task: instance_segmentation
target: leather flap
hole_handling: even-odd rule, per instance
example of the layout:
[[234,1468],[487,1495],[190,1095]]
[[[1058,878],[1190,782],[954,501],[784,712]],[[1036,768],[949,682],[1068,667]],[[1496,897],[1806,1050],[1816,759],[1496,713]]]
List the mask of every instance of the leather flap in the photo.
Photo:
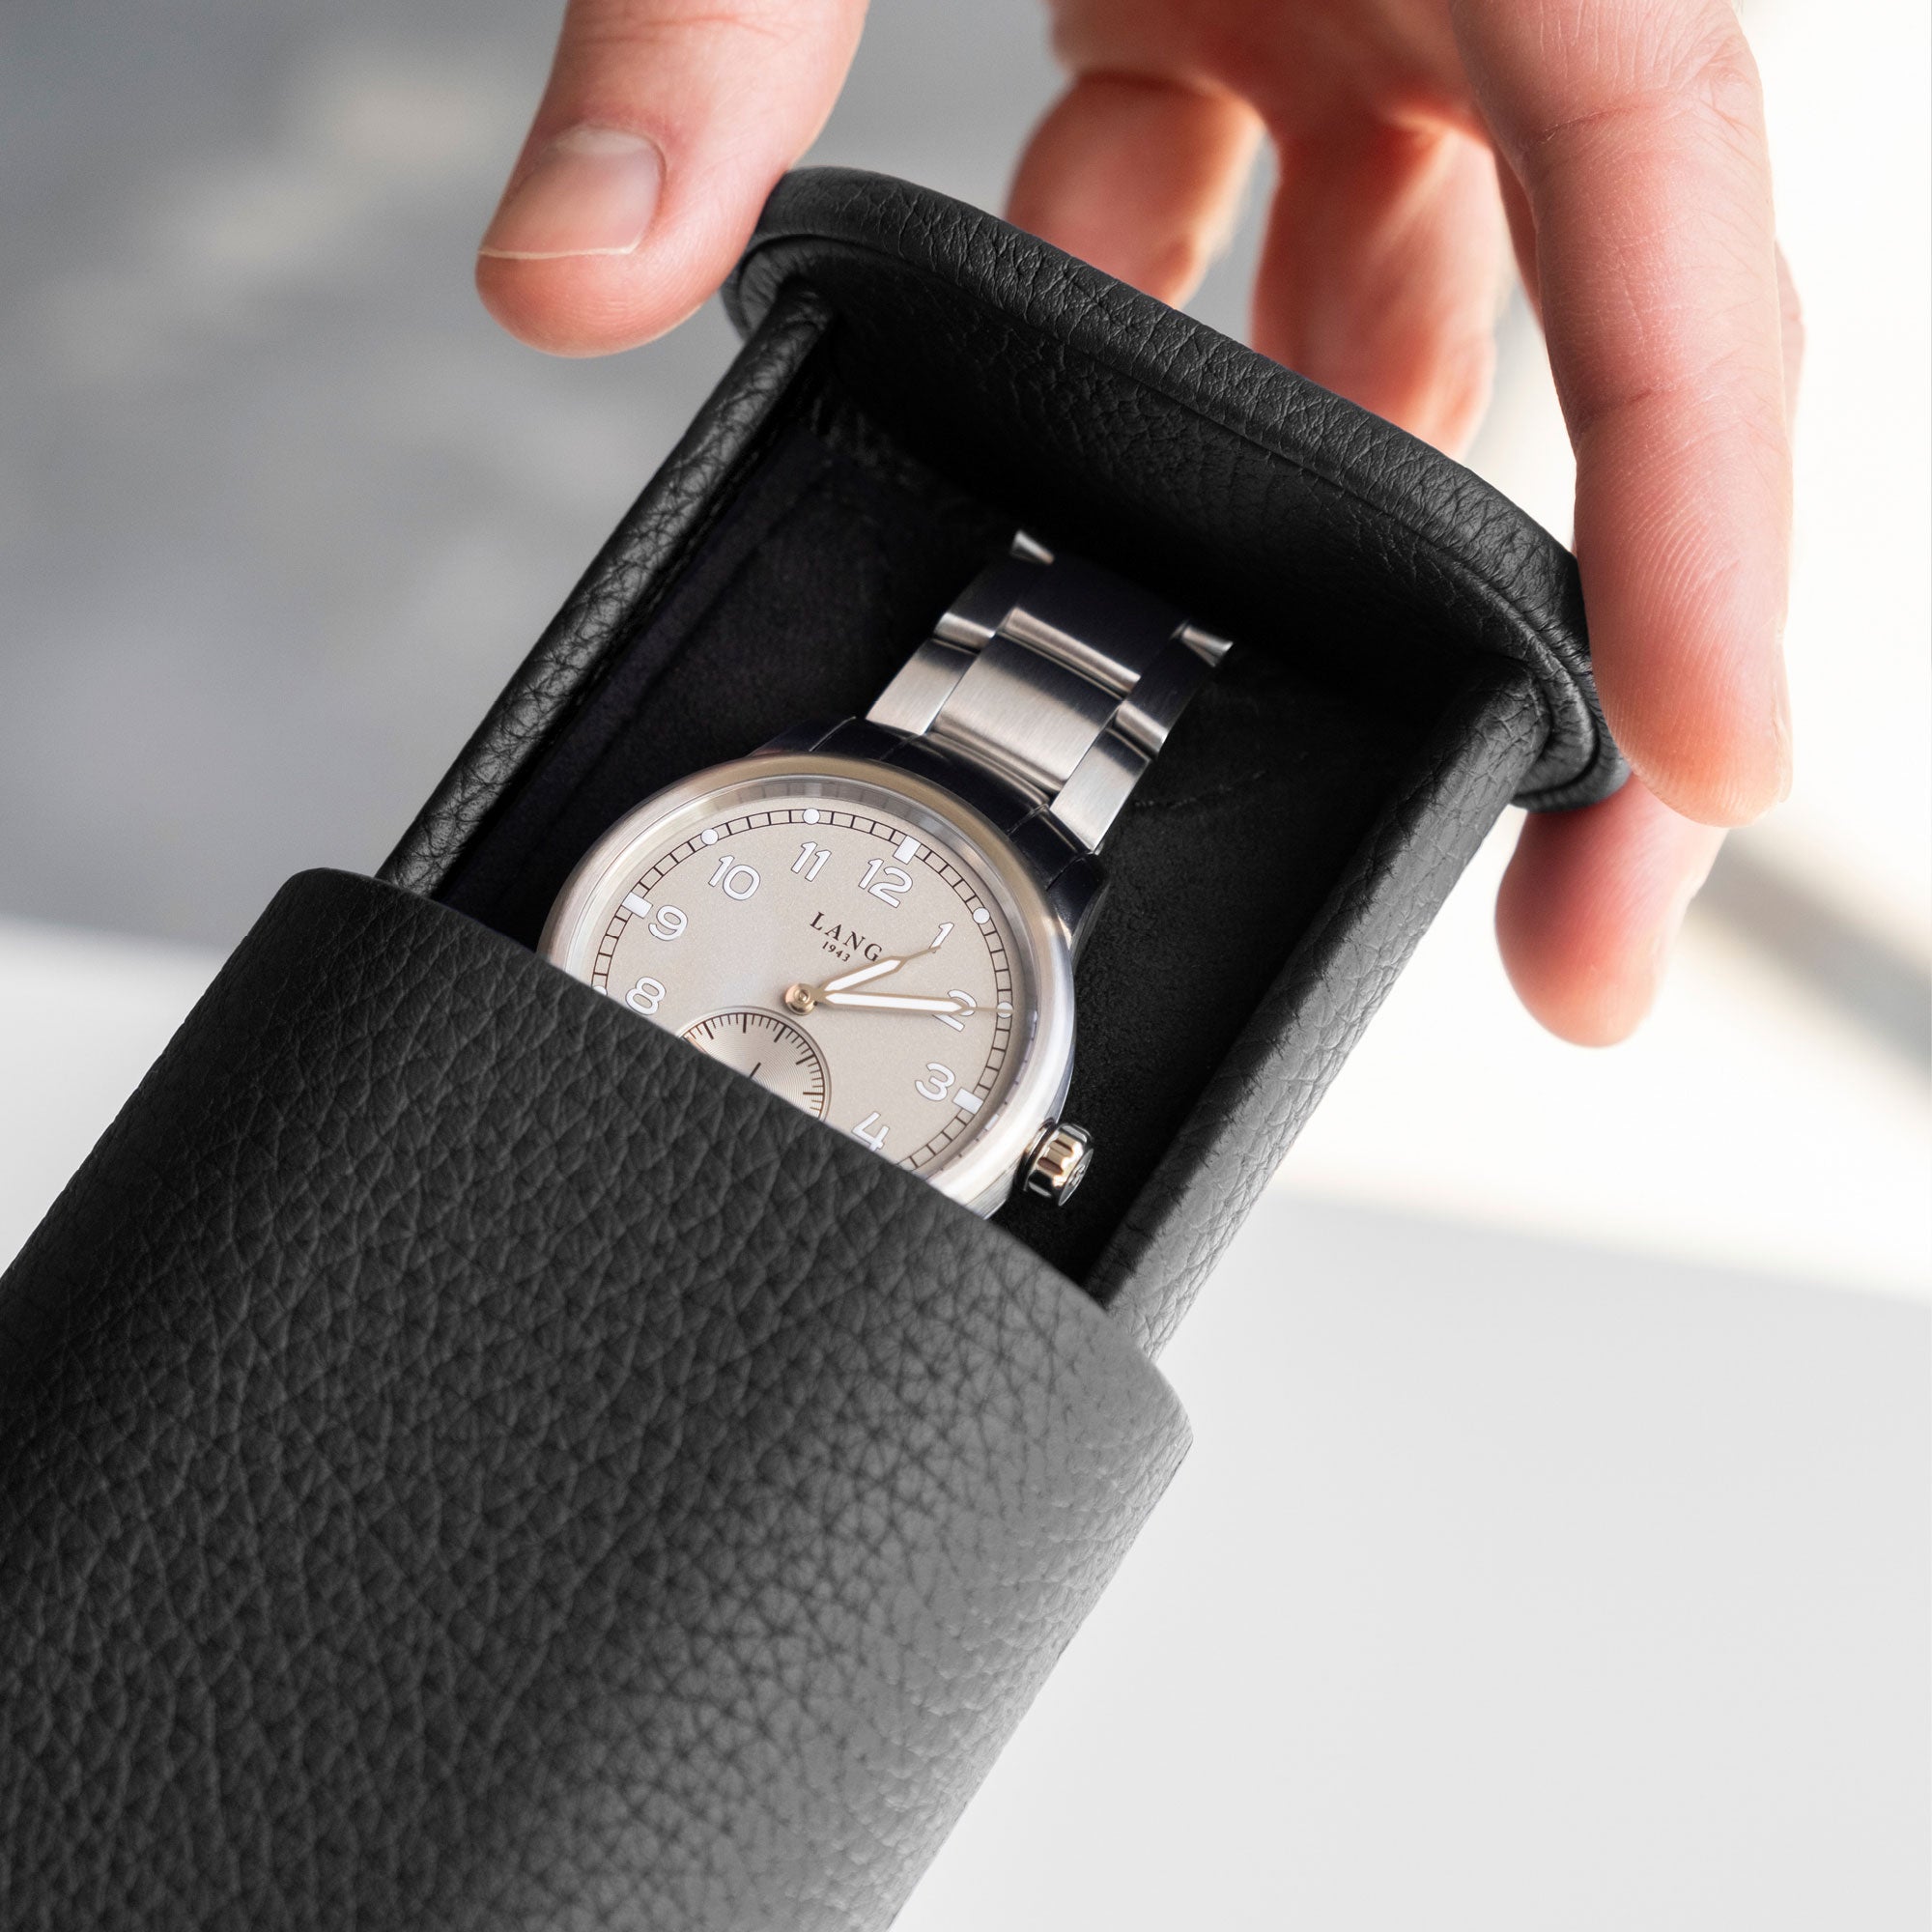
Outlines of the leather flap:
[[0,1661],[10,1747],[0,1754],[0,1902],[9,1924],[117,1927],[884,1926],[1167,1482],[1187,1435],[1172,1392],[1113,1321],[1013,1238],[463,916],[369,879],[309,872],[278,895],[0,1286]]
[[1562,546],[1479,478],[1403,431],[1187,317],[977,209],[894,179],[847,169],[803,169],[779,184],[725,295],[740,328],[755,327],[789,282],[804,281],[834,307],[844,345],[839,378],[898,432],[1047,531],[1148,579],[1165,568],[1176,600],[1244,639],[1265,634],[1282,648],[1330,657],[1341,674],[1394,683],[1440,677],[1442,663],[1487,652],[1514,658],[1532,670],[1548,716],[1548,739],[1519,799],[1536,810],[1577,806],[1608,795],[1627,774],[1604,723],[1591,677],[1576,562]]

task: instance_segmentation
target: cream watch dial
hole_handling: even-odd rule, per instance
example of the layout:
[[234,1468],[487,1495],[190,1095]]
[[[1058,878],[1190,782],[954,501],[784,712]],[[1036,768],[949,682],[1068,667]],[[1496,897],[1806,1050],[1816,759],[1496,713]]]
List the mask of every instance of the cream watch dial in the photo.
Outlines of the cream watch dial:
[[[903,1166],[976,1205],[1065,1092],[1065,1045],[1056,1082],[1033,1068],[1030,1119],[1014,1119],[1010,1103],[1040,1045],[1037,993],[1046,921],[1037,889],[992,858],[999,837],[915,781],[902,790],[826,769],[784,771],[798,759],[759,759],[715,770],[640,806],[588,854],[553,912],[543,950],[602,992]],[[1009,1146],[974,1159],[996,1121]],[[1048,958],[1046,976],[1063,1005],[1064,961]]]

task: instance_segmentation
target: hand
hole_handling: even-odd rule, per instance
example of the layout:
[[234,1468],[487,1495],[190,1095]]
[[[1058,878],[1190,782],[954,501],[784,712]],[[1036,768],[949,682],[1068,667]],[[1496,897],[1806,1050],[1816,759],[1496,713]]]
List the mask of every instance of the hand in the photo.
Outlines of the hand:
[[[1282,171],[1255,292],[1255,345],[1453,451],[1468,439],[1486,399],[1509,243],[1541,317],[1578,467],[1576,532],[1603,704],[1638,777],[1604,805],[1527,821],[1501,892],[1496,922],[1507,968],[1530,1010],[1566,1038],[1600,1044],[1625,1036],[1652,1003],[1670,938],[1728,826],[1755,817],[1789,787],[1789,733],[1781,661],[1790,498],[1789,423],[1800,352],[1796,304],[1776,248],[1756,71],[1727,0],[1054,0],[1058,47],[1075,79],[1032,139],[1011,193],[1013,219],[1168,301],[1185,298],[1225,235],[1260,139],[1274,141]],[[818,132],[849,63],[864,14],[860,0],[570,0],[551,83],[478,268],[491,311],[524,339],[562,353],[595,354],[646,340],[683,319],[727,273],[772,184]]]
[[[904,957],[886,957],[834,978],[817,986],[798,981],[787,987],[781,998],[786,1008],[801,1015],[809,1013],[818,1005],[952,1015],[967,1010],[959,1001],[949,996],[927,997],[861,993],[854,990],[898,971],[908,962]],[[933,949],[929,948],[915,957],[923,957]]]

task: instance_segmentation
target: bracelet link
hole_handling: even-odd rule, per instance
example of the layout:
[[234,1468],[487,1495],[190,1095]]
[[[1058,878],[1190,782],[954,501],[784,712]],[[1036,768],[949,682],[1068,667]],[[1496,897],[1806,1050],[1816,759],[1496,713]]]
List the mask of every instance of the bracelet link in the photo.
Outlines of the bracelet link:
[[915,737],[924,737],[987,770],[1041,806],[1089,851],[1096,851],[1194,693],[1230,647],[1228,641],[1203,630],[1167,604],[1096,564],[1053,554],[1022,531],[1008,557],[989,566],[969,584],[867,714],[869,723]]

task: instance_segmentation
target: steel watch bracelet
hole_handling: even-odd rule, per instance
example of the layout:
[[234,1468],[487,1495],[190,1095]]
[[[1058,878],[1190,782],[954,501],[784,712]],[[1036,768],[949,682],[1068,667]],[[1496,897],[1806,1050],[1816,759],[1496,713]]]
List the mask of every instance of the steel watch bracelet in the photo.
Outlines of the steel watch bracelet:
[[1175,608],[1104,568],[1074,557],[1058,557],[1021,532],[1009,556],[987,567],[965,589],[867,713],[867,723],[934,746],[977,765],[1045,810],[1084,850],[1097,853],[1129,796],[1195,693],[1231,645],[1194,624]]

